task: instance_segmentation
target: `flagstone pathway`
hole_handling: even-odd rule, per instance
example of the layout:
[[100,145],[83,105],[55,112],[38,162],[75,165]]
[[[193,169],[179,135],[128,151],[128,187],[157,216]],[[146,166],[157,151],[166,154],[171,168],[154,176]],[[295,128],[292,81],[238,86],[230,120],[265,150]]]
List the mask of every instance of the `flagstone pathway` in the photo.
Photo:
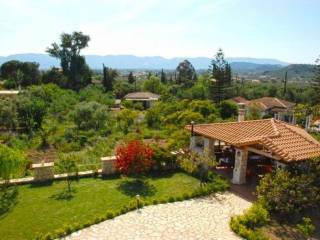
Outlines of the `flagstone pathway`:
[[229,227],[229,223],[231,216],[241,213],[252,204],[232,193],[228,193],[212,195],[207,197],[173,203],[163,204],[145,207],[138,211],[134,211],[92,226],[74,233],[64,239],[67,240],[101,240],[163,240],[232,240],[241,239],[232,232]]

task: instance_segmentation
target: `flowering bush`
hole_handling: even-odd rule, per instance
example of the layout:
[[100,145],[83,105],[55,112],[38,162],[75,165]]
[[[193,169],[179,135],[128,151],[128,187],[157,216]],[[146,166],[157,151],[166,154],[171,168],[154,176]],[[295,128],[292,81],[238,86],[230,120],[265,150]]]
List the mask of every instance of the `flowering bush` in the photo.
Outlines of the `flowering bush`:
[[134,140],[128,143],[120,145],[116,150],[116,169],[120,172],[124,174],[139,174],[147,172],[150,169],[154,162],[152,159],[153,155],[153,150],[148,146],[137,140]]

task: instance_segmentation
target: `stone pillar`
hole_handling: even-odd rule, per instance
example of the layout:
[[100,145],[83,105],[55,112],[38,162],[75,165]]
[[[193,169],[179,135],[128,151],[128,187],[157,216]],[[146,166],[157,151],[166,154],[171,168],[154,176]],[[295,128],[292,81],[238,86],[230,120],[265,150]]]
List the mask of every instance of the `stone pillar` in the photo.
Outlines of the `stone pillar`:
[[246,108],[245,104],[243,103],[238,103],[238,122],[244,121],[245,120]]
[[205,154],[209,154],[207,155],[212,156],[214,153],[214,140],[209,138],[204,138],[204,149],[203,153]]
[[235,156],[235,163],[233,173],[232,183],[237,184],[244,184],[246,181],[246,173],[247,167],[248,151],[245,149],[236,149]]
[[116,172],[115,165],[116,160],[116,156],[111,156],[109,157],[105,157],[101,158],[102,168],[102,175],[107,175],[112,174]]
[[34,172],[34,181],[45,181],[54,179],[54,162],[48,162],[50,163],[46,163],[32,164],[32,168]]

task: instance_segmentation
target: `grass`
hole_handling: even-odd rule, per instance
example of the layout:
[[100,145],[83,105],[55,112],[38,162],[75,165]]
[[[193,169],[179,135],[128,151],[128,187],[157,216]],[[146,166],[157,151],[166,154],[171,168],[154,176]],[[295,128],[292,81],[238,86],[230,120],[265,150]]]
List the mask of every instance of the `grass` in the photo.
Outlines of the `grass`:
[[32,239],[39,234],[44,234],[55,230],[62,227],[66,224],[81,223],[85,223],[94,219],[100,214],[104,214],[108,211],[118,211],[124,206],[129,204],[137,193],[142,195],[143,199],[151,201],[155,199],[159,200],[171,197],[177,197],[194,190],[199,187],[199,181],[192,177],[183,173],[175,173],[171,175],[151,176],[147,177],[147,183],[142,186],[138,186],[134,179],[128,178],[100,179],[102,178],[82,178],[77,182],[73,182],[73,186],[75,190],[74,197],[67,199],[60,199],[55,197],[65,190],[67,184],[63,181],[57,181],[50,185],[37,186],[29,185],[18,186],[18,191],[17,202],[7,214],[0,216],[0,236],[5,237],[6,240]]

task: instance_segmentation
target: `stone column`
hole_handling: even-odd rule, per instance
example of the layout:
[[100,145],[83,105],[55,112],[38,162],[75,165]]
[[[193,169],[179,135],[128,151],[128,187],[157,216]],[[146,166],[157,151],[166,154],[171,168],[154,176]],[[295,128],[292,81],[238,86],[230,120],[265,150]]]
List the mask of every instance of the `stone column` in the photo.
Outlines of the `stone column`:
[[209,138],[204,138],[204,149],[203,153],[206,154],[208,154],[210,156],[214,154],[214,140]]
[[48,163],[32,164],[32,168],[34,172],[34,181],[45,181],[54,179],[54,162],[50,162]]
[[112,156],[110,157],[105,157],[101,158],[102,168],[102,175],[107,175],[112,174],[116,172],[115,165],[116,160],[116,156]]
[[233,173],[232,183],[237,184],[244,184],[246,181],[246,173],[247,167],[248,151],[245,149],[236,149],[235,156],[235,163]]

